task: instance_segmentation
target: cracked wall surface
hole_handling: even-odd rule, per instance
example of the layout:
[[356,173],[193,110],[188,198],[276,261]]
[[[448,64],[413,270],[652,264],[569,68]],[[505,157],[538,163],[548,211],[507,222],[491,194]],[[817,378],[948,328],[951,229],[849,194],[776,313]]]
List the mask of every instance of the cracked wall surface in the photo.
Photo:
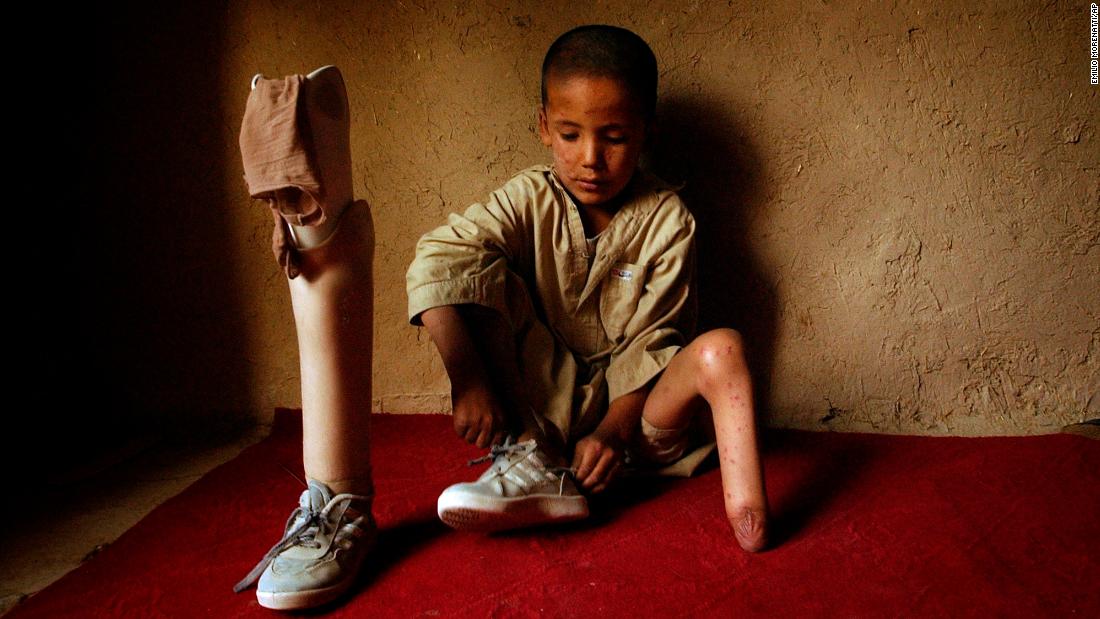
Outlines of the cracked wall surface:
[[296,350],[286,283],[268,251],[270,221],[267,207],[247,200],[236,143],[250,76],[306,73],[327,63],[339,66],[349,86],[357,195],[371,202],[377,229],[375,408],[390,412],[434,412],[449,407],[447,378],[426,333],[407,324],[404,274],[418,236],[530,165],[550,160],[535,136],[538,71],[545,48],[564,29],[597,21],[630,27],[649,41],[661,65],[661,130],[648,164],[670,180],[686,182],[682,194],[698,220],[703,325],[737,327],[748,339],[761,406],[770,425],[814,429],[958,435],[1043,433],[1100,414],[1100,154],[1097,144],[1098,89],[1088,84],[1087,4],[1011,2],[603,2],[494,2],[442,3],[409,0],[390,3],[237,2],[227,5],[225,55],[220,75],[227,209],[231,223],[231,257],[248,310],[243,318],[245,346],[221,353],[248,359],[252,390],[241,406],[260,414],[299,403]]

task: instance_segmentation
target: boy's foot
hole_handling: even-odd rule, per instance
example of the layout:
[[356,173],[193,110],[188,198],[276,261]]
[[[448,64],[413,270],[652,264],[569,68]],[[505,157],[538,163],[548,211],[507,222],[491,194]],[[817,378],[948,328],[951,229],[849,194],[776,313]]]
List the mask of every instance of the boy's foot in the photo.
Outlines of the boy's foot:
[[493,458],[493,463],[476,481],[451,485],[440,495],[437,506],[440,519],[453,528],[465,530],[494,531],[548,523],[577,520],[589,516],[587,501],[578,491],[572,478],[572,470],[566,467],[548,466],[550,460],[533,439],[516,444],[509,436],[503,445],[492,447],[489,455],[472,460],[467,464],[473,464]]
[[249,575],[234,587],[235,592],[242,591],[258,579],[257,598],[261,606],[273,609],[300,609],[319,606],[335,599],[351,586],[377,534],[377,526],[370,511],[371,497],[345,493],[336,495],[323,483],[310,479],[307,491],[302,492],[299,506],[292,514],[287,523],[284,536],[265,556]]

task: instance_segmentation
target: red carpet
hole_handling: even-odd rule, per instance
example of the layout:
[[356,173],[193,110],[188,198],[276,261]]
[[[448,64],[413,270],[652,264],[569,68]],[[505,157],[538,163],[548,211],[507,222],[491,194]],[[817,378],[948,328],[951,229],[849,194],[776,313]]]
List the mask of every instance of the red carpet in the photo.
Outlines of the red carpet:
[[[768,434],[765,459],[771,504],[782,526],[779,546],[754,557],[738,549],[723,518],[719,472],[713,465],[695,479],[634,482],[592,502],[594,518],[577,526],[486,536],[453,532],[435,519],[435,498],[447,484],[473,478],[485,465],[467,468],[464,460],[482,453],[453,437],[448,416],[376,416],[375,421],[376,513],[383,528],[379,554],[354,595],[330,610],[336,615],[386,617],[515,617],[884,616],[1100,616],[1100,443],[1077,436],[964,439],[774,431]],[[253,590],[235,596],[230,589],[277,539],[302,487],[279,466],[301,470],[297,412],[281,411],[272,437],[242,453],[157,509],[97,557],[16,608],[9,617],[66,616],[229,616],[269,614],[257,605]]]

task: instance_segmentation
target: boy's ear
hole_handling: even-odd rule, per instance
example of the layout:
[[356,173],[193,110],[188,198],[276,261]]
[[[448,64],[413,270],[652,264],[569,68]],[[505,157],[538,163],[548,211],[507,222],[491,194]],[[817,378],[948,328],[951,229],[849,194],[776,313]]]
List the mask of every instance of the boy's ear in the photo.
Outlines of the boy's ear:
[[544,146],[550,147],[552,144],[545,107],[540,105],[538,112],[538,122],[540,139]]

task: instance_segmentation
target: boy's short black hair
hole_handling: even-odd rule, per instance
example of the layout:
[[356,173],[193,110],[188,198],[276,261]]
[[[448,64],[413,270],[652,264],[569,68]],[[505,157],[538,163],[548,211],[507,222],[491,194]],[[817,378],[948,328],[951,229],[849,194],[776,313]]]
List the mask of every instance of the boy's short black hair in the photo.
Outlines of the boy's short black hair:
[[649,46],[640,36],[624,28],[606,25],[585,25],[573,29],[560,36],[550,47],[545,57],[542,67],[541,94],[543,107],[548,102],[547,85],[551,75],[557,79],[574,76],[615,78],[626,87],[638,101],[646,118],[652,118],[656,109],[658,75],[656,58]]

